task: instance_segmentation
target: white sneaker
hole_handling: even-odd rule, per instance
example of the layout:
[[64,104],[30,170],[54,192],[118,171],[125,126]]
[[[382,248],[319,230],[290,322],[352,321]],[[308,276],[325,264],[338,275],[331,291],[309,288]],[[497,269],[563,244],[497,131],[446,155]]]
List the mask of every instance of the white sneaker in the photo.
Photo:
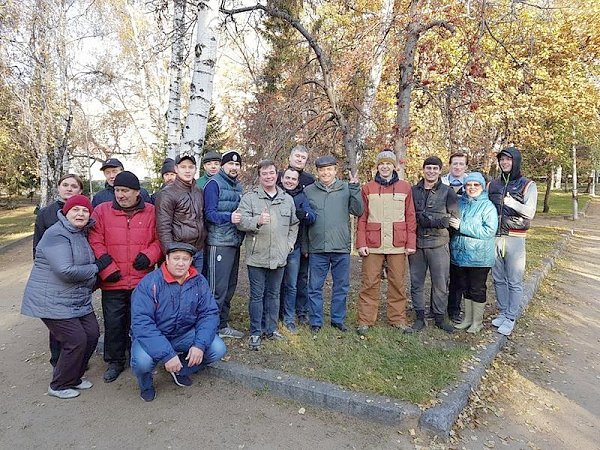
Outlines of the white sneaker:
[[504,322],[502,324],[498,329],[497,331],[501,334],[507,336],[509,336],[512,332],[514,327],[515,321],[506,318]]
[[232,338],[239,339],[243,337],[244,335],[243,333],[231,327],[227,326],[219,330],[219,337],[224,338]]
[[491,324],[495,327],[500,327],[507,319],[505,315],[501,313],[496,318],[492,320]]
[[80,395],[80,393],[78,390],[72,389],[55,390],[50,387],[49,386],[47,393],[48,391],[48,395],[56,397],[62,399],[67,399],[74,398]]
[[74,389],[81,390],[91,389],[90,388],[94,385],[90,381],[84,378],[83,377],[81,383],[76,386],[74,386]]

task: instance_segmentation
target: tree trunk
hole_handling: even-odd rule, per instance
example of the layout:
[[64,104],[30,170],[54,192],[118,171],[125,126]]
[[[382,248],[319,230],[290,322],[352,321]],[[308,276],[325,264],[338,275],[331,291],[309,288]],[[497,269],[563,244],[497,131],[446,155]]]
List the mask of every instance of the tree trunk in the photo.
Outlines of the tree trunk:
[[190,99],[189,108],[183,131],[180,148],[180,154],[194,154],[198,162],[203,152],[211,102],[217,53],[217,36],[214,27],[217,16],[218,6],[215,0],[211,0],[204,3],[199,3],[198,10],[198,17],[196,31],[196,42],[194,50],[194,66],[190,88]]
[[181,89],[182,67],[184,61],[186,36],[184,24],[187,0],[174,0],[173,36],[173,40],[171,48],[169,93],[168,108],[166,115],[167,123],[167,156],[171,158],[175,158],[178,152],[181,122]]
[[546,187],[543,204],[543,211],[544,213],[548,213],[550,212],[550,208],[549,204],[550,194],[552,189],[553,179],[554,170],[551,168],[548,173],[546,181]]
[[572,168],[573,166],[572,175],[572,189],[573,211],[573,220],[578,220],[579,216],[578,205],[578,195],[577,188],[578,184],[577,175],[577,151],[576,147],[575,138],[576,133],[573,125],[572,136],[573,140],[572,145]]

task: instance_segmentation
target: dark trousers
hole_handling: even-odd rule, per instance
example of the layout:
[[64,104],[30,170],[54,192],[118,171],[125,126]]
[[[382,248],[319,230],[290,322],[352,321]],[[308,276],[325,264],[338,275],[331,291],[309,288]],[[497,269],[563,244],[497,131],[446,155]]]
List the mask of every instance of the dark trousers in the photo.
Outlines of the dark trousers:
[[431,295],[432,309],[435,314],[442,315],[447,313],[448,291],[450,257],[448,244],[433,248],[418,248],[415,253],[409,256],[409,262],[411,285],[411,295],[414,311],[425,311],[424,286],[427,273],[429,270],[431,281]]
[[49,361],[52,366],[55,367],[60,356],[61,348],[60,342],[53,336],[51,332],[50,331],[49,336],[50,361],[49,359]]
[[486,303],[486,298],[487,286],[486,286],[488,274],[491,268],[489,267],[461,267],[455,266],[457,270],[457,282],[459,290],[464,293],[464,297],[478,303]]
[[463,286],[460,282],[459,277],[460,267],[450,263],[449,289],[448,300],[448,313],[450,317],[459,314],[461,310],[461,302],[464,294],[464,290]]
[[285,268],[281,267],[276,269],[271,269],[251,266],[247,265],[250,288],[249,310],[250,324],[250,335],[259,336],[263,333],[270,335],[277,329],[277,321],[279,309],[280,294],[280,290]]
[[239,265],[240,251],[239,247],[208,246],[208,257],[205,263],[207,270],[207,279],[210,288],[214,296],[220,311],[220,319],[219,330],[228,326],[231,300],[235,292],[237,286]]
[[103,312],[105,333],[104,344],[104,360],[111,365],[116,365],[124,367],[126,360],[126,353],[130,345],[130,339],[129,335],[130,325],[130,302],[132,290],[102,290],[102,306]]
[[53,337],[60,343],[61,349],[60,354],[53,371],[53,376],[50,387],[55,390],[61,390],[73,387],[79,384],[87,366],[88,362],[96,347],[99,337],[99,327],[95,314],[92,312],[82,317],[69,319],[42,319]]

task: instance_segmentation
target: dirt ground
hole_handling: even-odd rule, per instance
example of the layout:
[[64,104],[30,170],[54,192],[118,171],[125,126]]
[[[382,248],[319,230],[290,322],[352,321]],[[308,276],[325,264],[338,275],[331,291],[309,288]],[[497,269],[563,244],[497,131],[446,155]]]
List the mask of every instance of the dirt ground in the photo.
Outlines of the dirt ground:
[[22,292],[32,266],[29,240],[0,254],[0,390],[0,448],[131,448],[274,449],[278,448],[319,449],[457,448],[474,449],[498,448],[517,449],[594,449],[600,447],[600,308],[599,257],[600,253],[600,203],[596,202],[588,211],[588,217],[577,224],[577,232],[564,258],[560,260],[527,314],[518,324],[507,348],[496,362],[456,428],[453,440],[448,444],[400,433],[396,428],[378,425],[273,397],[266,392],[250,390],[200,373],[191,388],[177,388],[162,370],[156,375],[157,399],[149,404],[139,399],[135,380],[129,372],[110,385],[101,382],[104,364],[98,354],[93,357],[88,377],[96,385],[76,399],[64,401],[45,395],[52,369],[47,360],[47,331],[41,321],[19,315]]

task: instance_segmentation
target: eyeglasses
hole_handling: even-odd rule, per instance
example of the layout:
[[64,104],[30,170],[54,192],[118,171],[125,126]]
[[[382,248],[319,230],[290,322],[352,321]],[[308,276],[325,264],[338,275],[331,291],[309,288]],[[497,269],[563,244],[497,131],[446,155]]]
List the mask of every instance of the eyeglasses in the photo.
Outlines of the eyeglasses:
[[479,183],[467,183],[465,186],[468,188],[480,188],[481,186],[481,184]]

